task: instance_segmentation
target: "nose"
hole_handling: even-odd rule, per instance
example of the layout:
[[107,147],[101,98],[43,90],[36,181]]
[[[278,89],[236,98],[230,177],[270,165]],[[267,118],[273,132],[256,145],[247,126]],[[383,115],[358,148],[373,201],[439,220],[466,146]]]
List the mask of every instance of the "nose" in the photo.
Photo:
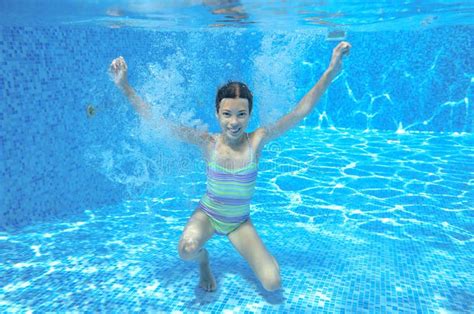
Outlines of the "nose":
[[231,117],[230,122],[231,125],[233,126],[238,124],[238,120],[237,117],[233,116],[235,117]]

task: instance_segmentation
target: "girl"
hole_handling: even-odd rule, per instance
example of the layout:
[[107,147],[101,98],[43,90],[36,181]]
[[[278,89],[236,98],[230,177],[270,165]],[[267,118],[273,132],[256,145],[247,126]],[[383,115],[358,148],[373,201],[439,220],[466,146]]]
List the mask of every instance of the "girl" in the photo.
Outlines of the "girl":
[[[281,285],[279,265],[273,256],[269,253],[256,231],[249,215],[249,205],[254,192],[258,161],[263,148],[268,142],[278,137],[297,124],[311,112],[332,81],[341,72],[343,56],[349,53],[351,46],[348,42],[341,42],[334,48],[329,66],[320,79],[302,99],[295,108],[272,125],[261,127],[252,132],[246,132],[253,106],[253,95],[245,84],[238,82],[229,82],[218,90],[216,98],[216,117],[221,128],[221,134],[211,134],[180,125],[175,125],[168,121],[159,120],[160,125],[164,123],[179,137],[186,142],[196,145],[201,149],[208,164],[207,171],[207,191],[185,226],[178,245],[179,256],[185,260],[198,261],[200,266],[200,286],[207,291],[215,291],[216,282],[209,265],[209,253],[203,246],[215,234],[226,235],[232,244],[248,263],[266,290],[271,291],[279,289]],[[124,93],[141,116],[154,124],[150,105],[144,102],[127,82],[127,67],[124,58],[120,57],[112,61],[110,68],[115,83]]]

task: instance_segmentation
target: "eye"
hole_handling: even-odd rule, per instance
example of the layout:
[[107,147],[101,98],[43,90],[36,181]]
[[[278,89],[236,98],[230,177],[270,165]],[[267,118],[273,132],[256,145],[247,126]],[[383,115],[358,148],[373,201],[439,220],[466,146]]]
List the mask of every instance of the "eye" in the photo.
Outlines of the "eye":
[[224,111],[223,116],[227,117],[231,115],[230,114],[229,112],[225,112]]
[[248,113],[242,112],[240,114],[239,112],[239,117],[245,117],[247,114]]

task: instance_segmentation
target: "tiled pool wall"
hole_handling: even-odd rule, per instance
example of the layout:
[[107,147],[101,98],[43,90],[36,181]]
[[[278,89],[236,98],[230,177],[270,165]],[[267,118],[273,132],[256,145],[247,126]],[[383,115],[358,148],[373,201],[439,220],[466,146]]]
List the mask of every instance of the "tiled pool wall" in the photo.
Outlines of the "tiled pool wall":
[[[255,112],[251,127],[270,121],[292,107],[314,83],[328,63],[335,42],[326,42],[320,32],[304,32],[263,34],[250,30],[236,32],[228,30],[182,32],[151,31],[114,28],[63,27],[0,27],[1,99],[0,124],[1,157],[0,164],[0,230],[13,230],[31,223],[116,203],[131,196],[123,186],[97,170],[98,165],[92,161],[98,146],[101,153],[119,143],[137,140],[136,127],[139,123],[137,115],[109,79],[107,69],[112,59],[122,54],[129,64],[129,80],[141,94],[165,115],[172,112],[182,121],[193,124],[196,117],[209,123],[211,130],[218,130],[214,121],[214,100],[216,87],[229,79],[246,81],[255,93]],[[447,132],[473,132],[473,60],[472,55],[473,27],[445,27],[423,31],[375,33],[349,33],[347,39],[354,45],[350,57],[345,63],[345,72],[335,81],[314,112],[304,123],[311,126],[369,129]]]
[[438,28],[422,32],[400,32],[387,35],[383,33],[367,33],[354,36],[350,70],[345,80],[336,81],[328,94],[328,114],[336,126],[360,129],[369,129],[450,132],[472,132],[474,125],[474,110],[473,106],[474,90],[474,59],[469,51],[473,46],[474,27],[452,27],[450,28]]

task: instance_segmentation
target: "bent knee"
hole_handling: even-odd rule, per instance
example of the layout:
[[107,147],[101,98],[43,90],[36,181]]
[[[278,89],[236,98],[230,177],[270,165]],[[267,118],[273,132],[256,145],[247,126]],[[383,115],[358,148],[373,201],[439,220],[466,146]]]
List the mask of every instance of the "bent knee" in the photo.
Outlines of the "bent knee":
[[278,290],[281,286],[281,279],[280,275],[279,268],[275,267],[270,271],[268,272],[262,277],[261,282],[264,288],[268,291],[273,291]]
[[179,255],[182,259],[187,260],[192,259],[198,252],[199,248],[199,244],[197,240],[190,238],[186,239],[185,238],[181,239],[178,245],[178,251]]
[[262,284],[266,291],[273,291],[277,290],[281,288],[281,279],[279,273],[278,275],[266,278],[262,280]]

